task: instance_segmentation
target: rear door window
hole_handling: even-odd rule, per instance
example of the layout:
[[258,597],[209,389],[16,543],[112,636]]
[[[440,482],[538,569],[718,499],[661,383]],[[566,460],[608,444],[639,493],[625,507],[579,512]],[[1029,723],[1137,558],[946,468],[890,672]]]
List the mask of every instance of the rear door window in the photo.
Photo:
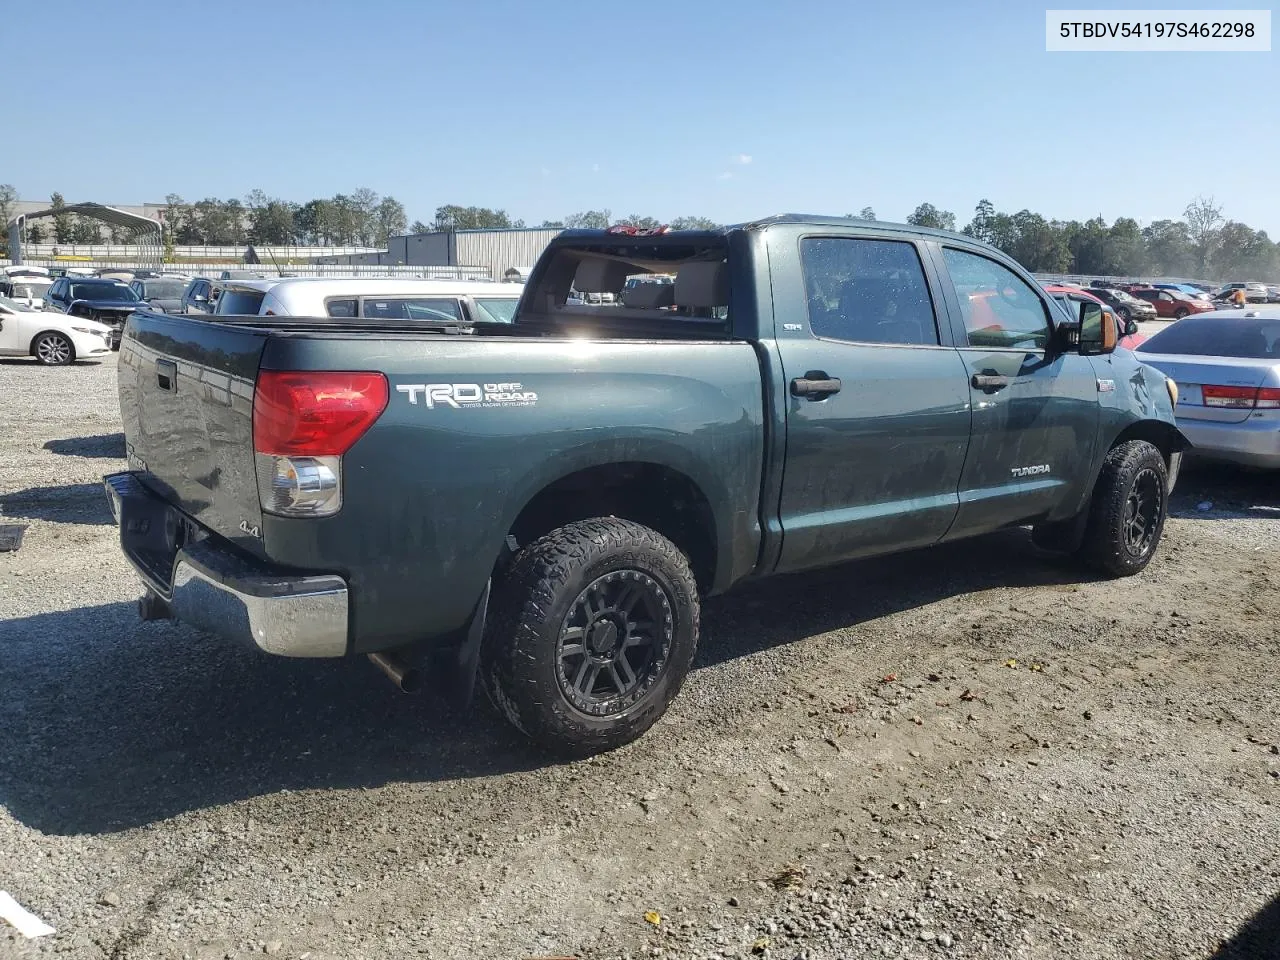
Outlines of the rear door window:
[[226,288],[218,299],[217,311],[218,315],[257,315],[260,310],[265,294],[260,291]]
[[939,343],[934,310],[918,253],[912,243],[894,240],[818,237],[801,240],[801,258],[812,334],[821,338],[860,343],[933,346]]
[[367,318],[386,319],[397,319],[457,323],[462,321],[459,301],[455,298],[392,298],[366,298],[362,304],[362,316]]
[[346,298],[342,299],[330,299],[326,305],[327,316],[338,318],[354,318],[358,316],[358,300],[354,298]]

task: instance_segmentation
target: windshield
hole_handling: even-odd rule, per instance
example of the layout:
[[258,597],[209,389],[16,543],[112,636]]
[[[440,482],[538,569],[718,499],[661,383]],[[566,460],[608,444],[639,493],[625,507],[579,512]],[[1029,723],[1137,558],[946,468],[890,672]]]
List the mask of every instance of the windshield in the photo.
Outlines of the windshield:
[[0,306],[8,310],[16,312],[25,312],[29,309],[26,305],[15,301],[7,297],[0,296]]
[[12,288],[12,296],[24,298],[42,298],[44,294],[50,287],[52,283],[26,282],[15,282]]
[[87,300],[133,302],[138,299],[135,294],[129,287],[112,283],[74,283],[71,287],[72,300]]
[[504,323],[512,323],[519,298],[485,298],[474,300],[477,310],[476,320]]
[[181,298],[186,283],[178,280],[152,280],[143,282],[143,296],[147,298]]
[[1276,341],[1280,338],[1280,319],[1194,318],[1184,319],[1148,339],[1137,348],[1137,352],[1155,354],[1230,357],[1254,359],[1280,359]]

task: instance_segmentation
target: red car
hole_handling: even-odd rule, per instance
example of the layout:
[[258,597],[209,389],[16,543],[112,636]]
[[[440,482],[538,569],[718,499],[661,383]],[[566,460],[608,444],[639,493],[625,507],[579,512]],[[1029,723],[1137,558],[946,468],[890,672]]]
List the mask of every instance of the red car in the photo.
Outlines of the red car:
[[1180,319],[1188,315],[1213,311],[1214,307],[1210,302],[1194,298],[1182,292],[1165,289],[1149,288],[1131,288],[1130,293],[1134,296],[1151,303],[1156,308],[1157,314],[1160,318]]
[[1070,314],[1074,316],[1078,315],[1078,308],[1074,304],[1081,302],[1090,302],[1099,304],[1103,308],[1104,322],[1110,322],[1115,325],[1119,345],[1131,350],[1148,338],[1144,335],[1136,332],[1137,323],[1133,323],[1134,333],[1126,333],[1128,326],[1116,313],[1112,307],[1086,290],[1075,287],[1056,285],[1044,285],[1045,291],[1065,306]]

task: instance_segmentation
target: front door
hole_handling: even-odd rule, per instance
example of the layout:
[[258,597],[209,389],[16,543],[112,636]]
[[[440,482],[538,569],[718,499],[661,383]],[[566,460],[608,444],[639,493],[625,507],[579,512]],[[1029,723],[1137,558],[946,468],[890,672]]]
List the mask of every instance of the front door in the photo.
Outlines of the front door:
[[973,437],[960,482],[958,515],[947,539],[1038,519],[1072,498],[1092,462],[1099,418],[1098,382],[1088,357],[1052,349],[1052,308],[1048,296],[1007,266],[978,252],[943,246],[938,257],[951,282],[947,294],[955,321],[953,327],[965,368],[973,410]]
[[[799,570],[883,551],[937,543],[956,517],[958,487],[970,433],[969,396],[963,364],[944,325],[940,333],[935,301],[916,243],[896,239],[845,237],[804,237],[799,240],[800,271],[785,261],[773,273],[775,326],[786,391],[786,457],[779,513],[783,534],[779,570]],[[774,264],[797,253],[789,246],[770,254]]]

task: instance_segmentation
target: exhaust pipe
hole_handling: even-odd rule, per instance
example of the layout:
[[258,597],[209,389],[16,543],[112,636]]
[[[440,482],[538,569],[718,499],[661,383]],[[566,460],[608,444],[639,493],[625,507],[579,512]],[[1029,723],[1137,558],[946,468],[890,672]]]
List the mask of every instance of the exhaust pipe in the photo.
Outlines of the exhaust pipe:
[[417,693],[422,688],[423,682],[422,672],[415,667],[411,666],[394,653],[388,652],[375,652],[368,655],[369,660],[376,666],[403,692],[409,694]]

